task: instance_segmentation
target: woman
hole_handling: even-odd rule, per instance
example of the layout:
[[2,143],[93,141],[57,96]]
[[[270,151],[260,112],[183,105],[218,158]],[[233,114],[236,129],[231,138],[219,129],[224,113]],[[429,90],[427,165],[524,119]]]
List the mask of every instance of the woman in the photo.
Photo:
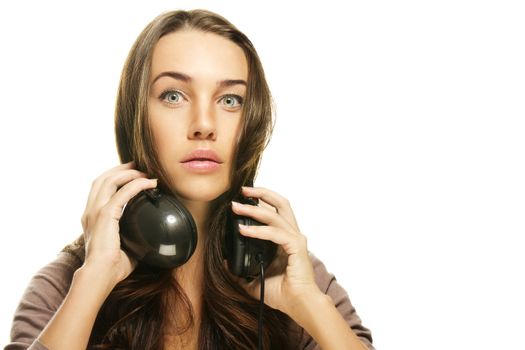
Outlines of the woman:
[[[264,342],[266,349],[373,349],[370,331],[362,325],[344,290],[318,259],[307,250],[306,238],[301,234],[288,200],[267,188],[242,186],[253,183],[262,153],[269,139],[273,127],[271,97],[258,56],[250,41],[223,17],[205,10],[163,12],[147,26],[134,43],[123,70],[117,98],[115,120],[117,147],[122,164],[103,173],[93,183],[82,218],[83,234],[32,279],[15,314],[11,342],[5,349],[255,349],[257,344],[259,285],[257,280],[247,283],[229,272],[220,248],[223,240],[228,209],[266,224],[241,228],[242,235],[272,241],[279,245],[278,257],[270,267],[265,283]],[[157,187],[178,197],[194,218],[198,234],[198,244],[190,260],[183,265],[171,270],[155,271],[129,257],[120,247],[118,224],[125,204],[141,191]],[[239,194],[259,199],[260,206],[241,205],[231,201]]]

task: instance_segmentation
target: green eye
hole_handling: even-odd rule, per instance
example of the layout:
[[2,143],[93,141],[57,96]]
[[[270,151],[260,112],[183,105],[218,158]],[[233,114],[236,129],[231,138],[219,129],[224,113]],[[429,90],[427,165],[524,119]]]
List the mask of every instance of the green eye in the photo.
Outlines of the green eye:
[[174,103],[178,103],[180,99],[180,92],[173,90],[165,90],[161,95],[160,97],[163,101],[167,96],[168,100],[167,101],[172,104]]
[[[242,105],[243,103],[243,99],[241,96],[230,94],[232,95],[227,95],[223,97],[223,99],[228,107],[237,107]],[[238,104],[236,106],[235,104],[235,100],[237,100]]]
[[[162,101],[166,101],[170,104],[177,104],[180,102],[182,95],[179,91],[170,89],[166,89],[168,90],[163,91],[159,97]],[[226,106],[230,108],[234,108],[239,107],[243,105],[243,99],[241,96],[233,94],[229,94],[222,97],[220,101],[224,101]]]

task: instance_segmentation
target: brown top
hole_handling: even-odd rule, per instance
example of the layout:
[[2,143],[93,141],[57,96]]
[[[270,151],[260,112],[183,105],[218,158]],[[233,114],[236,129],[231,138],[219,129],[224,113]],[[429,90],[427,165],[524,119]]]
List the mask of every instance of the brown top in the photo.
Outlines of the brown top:
[[[3,350],[18,350],[22,349],[35,350],[49,350],[36,339],[52,317],[61,304],[69,289],[75,270],[80,267],[79,261],[72,253],[60,252],[55,260],[40,269],[30,281],[15,312],[11,332],[11,341]],[[315,274],[316,283],[323,292],[331,297],[336,307],[353,331],[364,343],[370,350],[375,350],[372,344],[372,339],[370,330],[363,326],[360,319],[350,301],[347,293],[337,282],[335,276],[327,271],[324,264],[310,252],[310,256]],[[293,322],[290,327],[297,329],[301,332],[301,339],[298,349],[313,350],[320,350],[320,347],[306,331],[300,327],[297,323]]]

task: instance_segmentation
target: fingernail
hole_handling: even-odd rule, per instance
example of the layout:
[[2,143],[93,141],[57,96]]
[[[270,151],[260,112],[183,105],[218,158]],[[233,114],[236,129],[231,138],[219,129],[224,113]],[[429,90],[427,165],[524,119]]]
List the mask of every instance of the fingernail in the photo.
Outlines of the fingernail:
[[241,205],[242,204],[235,201],[232,201],[232,206],[236,207],[240,207]]
[[239,223],[238,225],[240,229],[247,229],[250,227],[246,225],[244,225]]

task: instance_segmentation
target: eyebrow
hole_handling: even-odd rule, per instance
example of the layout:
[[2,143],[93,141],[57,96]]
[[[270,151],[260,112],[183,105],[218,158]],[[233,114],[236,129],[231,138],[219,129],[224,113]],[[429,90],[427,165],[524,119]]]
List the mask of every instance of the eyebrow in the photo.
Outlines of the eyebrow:
[[[170,77],[174,79],[182,81],[186,83],[191,83],[193,78],[183,73],[172,71],[166,71],[161,73],[155,78],[151,84],[152,86],[159,78],[166,76]],[[247,86],[247,81],[240,79],[228,79],[222,80],[217,82],[217,86],[222,88],[240,84],[246,86]]]

